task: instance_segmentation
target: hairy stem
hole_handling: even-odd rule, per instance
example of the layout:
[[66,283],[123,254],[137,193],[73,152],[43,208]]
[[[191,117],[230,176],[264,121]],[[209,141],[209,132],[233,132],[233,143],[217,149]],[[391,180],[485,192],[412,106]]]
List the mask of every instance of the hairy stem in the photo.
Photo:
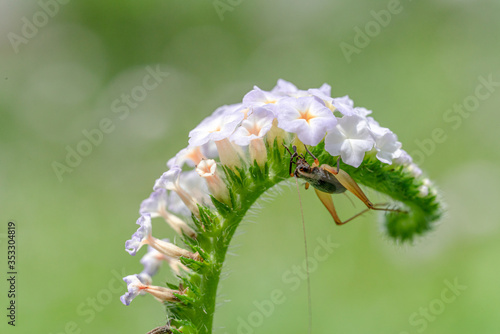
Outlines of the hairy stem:
[[[200,254],[204,261],[200,262],[184,258],[180,258],[192,271],[180,277],[181,285],[172,287],[185,291],[179,297],[181,303],[167,303],[167,313],[172,325],[172,333],[212,334],[213,320],[216,304],[217,288],[228,248],[235,231],[249,209],[262,194],[288,177],[289,158],[285,150],[275,142],[267,147],[268,159],[264,165],[260,166],[256,163],[238,168],[222,167],[232,203],[223,203],[212,197],[212,206],[199,206],[200,218],[192,217],[198,231],[196,240],[185,237],[185,243]],[[394,205],[403,206],[407,212],[391,212],[385,214],[388,235],[399,241],[406,241],[431,229],[434,223],[441,215],[441,207],[434,192],[422,197],[418,190],[423,182],[402,166],[387,165],[368,156],[359,168],[341,164],[341,168],[351,175],[355,181],[389,196],[395,201]],[[334,166],[337,160],[324,151],[324,146],[321,144],[313,148],[313,152],[320,162]]]

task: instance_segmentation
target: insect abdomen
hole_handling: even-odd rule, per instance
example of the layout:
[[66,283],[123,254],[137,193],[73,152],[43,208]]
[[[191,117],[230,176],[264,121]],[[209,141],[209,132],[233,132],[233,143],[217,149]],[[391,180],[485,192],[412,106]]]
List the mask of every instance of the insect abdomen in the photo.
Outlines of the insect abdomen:
[[320,169],[316,169],[309,177],[305,177],[309,183],[314,187],[319,190],[326,193],[341,193],[346,191],[346,188],[331,174]]

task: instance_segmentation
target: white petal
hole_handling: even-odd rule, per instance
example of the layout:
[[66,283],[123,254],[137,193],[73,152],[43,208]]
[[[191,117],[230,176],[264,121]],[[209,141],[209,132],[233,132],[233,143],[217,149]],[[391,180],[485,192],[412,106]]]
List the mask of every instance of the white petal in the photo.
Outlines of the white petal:
[[317,101],[315,97],[302,97],[300,98],[290,98],[281,100],[278,107],[278,127],[283,129],[288,132],[295,133],[302,142],[307,145],[317,145],[323,138],[328,130],[332,128],[336,125],[337,121],[335,117],[331,111],[321,103]]
[[359,167],[364,158],[365,152],[371,150],[374,144],[374,141],[370,133],[365,119],[357,115],[353,115],[351,116],[345,116],[340,119],[335,129],[329,130],[325,138],[325,147],[326,151],[335,156],[340,155],[344,162],[355,167]]
[[373,142],[365,140],[352,139],[350,140],[346,140],[342,148],[341,158],[345,163],[350,165],[354,167],[358,167],[362,162],[364,158],[365,152],[370,150],[373,146]]

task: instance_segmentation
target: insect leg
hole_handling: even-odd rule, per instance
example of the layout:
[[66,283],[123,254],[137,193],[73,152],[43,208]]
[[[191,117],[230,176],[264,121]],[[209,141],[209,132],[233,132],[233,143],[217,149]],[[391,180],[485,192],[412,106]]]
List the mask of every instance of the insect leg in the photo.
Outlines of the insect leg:
[[308,149],[306,145],[304,145],[305,148],[307,153],[314,159],[314,162],[311,167],[318,167],[319,165],[319,161]]
[[369,200],[364,193],[357,184],[350,176],[347,172],[344,171],[337,167],[337,169],[328,165],[324,164],[320,166],[320,168],[329,172],[348,190],[361,200],[369,209],[373,208],[374,206]]
[[341,223],[341,224],[345,224],[361,215],[370,210],[371,209],[367,208],[365,209],[360,212],[356,214],[350,218]]
[[360,188],[356,182],[352,179],[348,173],[340,169],[337,170],[329,165],[324,164],[319,167],[323,169],[334,175],[339,182],[348,190],[361,200],[369,209],[374,210],[384,211],[401,212],[405,212],[407,211],[396,209],[385,208],[375,207],[382,204],[377,204],[375,205],[371,202]]
[[379,204],[374,204],[374,206],[375,207],[369,208],[373,210],[384,211],[396,212],[409,213],[405,210],[397,209],[385,208],[381,208],[376,206],[384,205],[388,205],[387,204],[381,203]]
[[323,204],[329,212],[337,225],[342,225],[343,223],[338,216],[335,209],[331,194],[326,193],[318,190],[315,187],[315,191],[318,197]]
[[292,155],[292,154],[288,147],[283,143],[282,144],[286,150],[286,152],[287,150],[289,154]]
[[347,223],[361,215],[370,210],[372,208],[367,208],[356,214],[343,222],[338,216],[335,209],[331,195],[327,193],[319,191],[320,190],[315,189],[315,191],[321,201],[325,206],[332,216],[334,220],[337,225],[343,225]]
[[292,153],[287,146],[283,143],[282,144],[288,152],[290,154],[291,158],[290,157],[289,174],[292,178],[294,175],[292,172],[292,164],[294,163],[293,159],[298,156],[298,154],[294,145],[293,147],[295,152],[292,155]]

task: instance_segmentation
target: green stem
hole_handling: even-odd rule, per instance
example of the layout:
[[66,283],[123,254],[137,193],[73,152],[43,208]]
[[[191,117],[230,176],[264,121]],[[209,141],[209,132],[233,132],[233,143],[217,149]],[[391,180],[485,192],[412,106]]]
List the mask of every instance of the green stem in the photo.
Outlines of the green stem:
[[[213,207],[200,206],[200,219],[193,217],[197,230],[197,240],[185,238],[185,243],[204,258],[203,262],[182,258],[183,263],[193,270],[180,278],[185,292],[178,296],[181,302],[167,304],[167,313],[171,322],[173,333],[196,334],[211,334],[215,309],[218,284],[228,248],[238,226],[249,209],[264,192],[288,178],[289,158],[283,148],[275,141],[274,145],[268,147],[268,158],[265,166],[252,165],[234,169],[223,167],[231,199],[231,205],[224,204],[212,197]],[[351,175],[355,181],[387,195],[407,209],[409,213],[390,213],[385,215],[388,234],[398,241],[406,241],[432,228],[433,224],[441,215],[441,206],[435,193],[431,191],[423,197],[418,194],[423,181],[413,175],[403,166],[395,166],[384,164],[368,155],[360,167],[356,168],[342,164],[341,168]],[[337,160],[324,151],[324,144],[313,147],[313,152],[320,162],[334,166]]]

